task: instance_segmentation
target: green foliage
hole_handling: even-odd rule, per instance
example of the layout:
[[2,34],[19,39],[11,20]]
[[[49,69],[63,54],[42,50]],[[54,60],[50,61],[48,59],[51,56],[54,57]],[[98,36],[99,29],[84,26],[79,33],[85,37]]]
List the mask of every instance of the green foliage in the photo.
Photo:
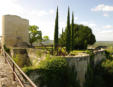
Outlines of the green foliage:
[[63,30],[62,33],[60,36],[59,41],[59,45],[63,46],[62,47],[66,46],[66,34]]
[[102,61],[96,65],[94,70],[94,74],[93,87],[108,87],[110,86],[106,86],[105,75],[105,71],[103,67],[101,65],[103,61]]
[[58,48],[58,55],[64,56],[68,54],[66,51],[66,48],[64,47],[60,47],[62,48]]
[[79,54],[80,53],[84,53],[89,54],[90,51],[88,50],[74,50],[70,52],[71,53],[69,54],[74,56]]
[[74,64],[71,65],[73,66],[68,66],[67,75],[68,73],[67,77],[68,75],[68,83],[67,87],[80,87],[80,84],[78,80],[77,79],[77,72]]
[[112,87],[113,85],[112,80],[113,82],[113,60],[112,60],[106,59],[108,60],[103,61],[101,65],[102,69],[103,67],[103,72],[100,73],[103,73],[104,79],[105,87]]
[[48,70],[55,69],[56,70],[61,69],[61,70],[67,66],[67,63],[65,59],[60,57],[52,57],[54,58],[50,58],[40,62],[39,66],[37,67],[40,69],[44,69]]
[[54,47],[56,51],[58,44],[58,6],[57,8],[56,17],[55,21],[55,25],[54,38]]
[[85,75],[85,80],[84,87],[94,87],[94,54],[92,53],[90,53],[90,61],[87,67],[87,71]]
[[[94,66],[94,62],[91,62],[89,66],[88,67],[87,74],[86,75],[86,79],[84,87],[112,87],[113,85],[112,80],[113,82],[113,59],[111,58],[109,59],[107,59],[103,60],[94,67],[92,66]],[[94,59],[92,58],[91,57],[90,61],[94,61]],[[93,55],[91,56],[93,57]]]
[[25,66],[21,69],[26,73],[27,73],[32,70],[32,71],[37,69],[37,67],[35,66]]
[[30,73],[34,71],[36,71],[36,72],[38,76],[37,80],[36,78],[34,82],[39,86],[37,87],[46,87],[44,86],[49,87],[80,87],[79,84],[79,83],[76,78],[77,74],[76,71],[75,66],[69,67],[67,62],[64,58],[58,57],[49,57],[47,58],[46,59],[46,60],[41,61],[39,65],[38,64],[37,69],[33,70],[35,69],[31,67],[30,68],[26,68],[25,72],[26,71],[27,71],[26,73],[29,77],[30,75]]
[[108,46],[110,47],[107,47],[106,51],[112,54],[113,52],[113,47],[112,46]]
[[72,12],[72,19],[71,32],[71,50],[75,49],[74,48],[74,14]]
[[87,68],[87,72],[85,76],[85,80],[84,87],[93,87],[95,85],[93,84],[94,78],[94,72],[91,66],[90,67],[90,63]]
[[27,66],[31,65],[30,61],[27,57],[27,60],[25,55],[25,58],[24,55],[16,54],[15,58],[14,56],[13,59],[18,66],[21,67]]
[[110,52],[106,50],[105,53],[105,55],[107,59],[111,59]]
[[65,47],[57,47],[59,48],[52,53],[56,56],[63,56],[68,55],[68,54]]
[[112,71],[113,67],[112,69],[113,65],[113,60],[105,59],[107,60],[103,60],[102,62],[95,66],[94,75],[95,79],[94,77],[94,87],[112,87],[113,85],[112,80],[113,82],[113,69]]
[[[90,45],[94,44],[96,40],[95,41],[95,37],[92,32],[91,28],[90,28],[87,26],[82,25],[74,24],[74,40],[73,38],[74,43],[73,41],[74,45],[73,48],[76,49],[86,49],[88,45]],[[59,39],[60,45],[62,45],[66,46],[66,38],[67,34],[65,33],[68,31],[66,31],[61,34]],[[72,28],[72,25],[71,26]]]
[[68,6],[68,10],[67,21],[67,25],[65,33],[66,33],[66,38],[65,36],[66,40],[66,42],[65,40],[66,44],[66,50],[69,54],[71,47],[71,34],[70,21],[70,10]]
[[38,30],[40,28],[38,26],[34,25],[33,25],[29,27],[29,34],[30,40],[29,41],[32,47],[32,43],[38,40],[42,40],[42,32]]
[[7,45],[4,45],[4,50],[8,53],[10,53],[10,49],[5,46]]
[[102,63],[102,67],[104,67],[109,73],[113,73],[113,60],[110,60],[108,59]]
[[49,40],[49,36],[43,36],[43,41],[45,41]]

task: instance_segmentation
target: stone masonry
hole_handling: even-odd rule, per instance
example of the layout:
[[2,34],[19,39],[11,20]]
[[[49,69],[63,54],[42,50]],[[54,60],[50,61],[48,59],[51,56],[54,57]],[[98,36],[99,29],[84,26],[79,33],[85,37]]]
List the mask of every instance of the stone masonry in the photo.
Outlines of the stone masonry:
[[21,47],[21,45],[25,45],[29,43],[29,36],[28,31],[29,25],[29,21],[18,16],[14,15],[4,15],[2,18],[2,45],[6,45],[7,47],[11,47],[18,46],[18,44],[20,44],[19,47]]
[[13,81],[13,73],[8,64],[6,63],[5,62],[4,57],[0,55],[0,87],[21,87],[17,81]]

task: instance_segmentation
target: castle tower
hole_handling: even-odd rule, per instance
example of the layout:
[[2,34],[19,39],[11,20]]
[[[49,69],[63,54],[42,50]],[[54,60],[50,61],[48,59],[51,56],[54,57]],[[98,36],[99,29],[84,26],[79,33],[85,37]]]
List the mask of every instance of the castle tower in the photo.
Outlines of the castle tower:
[[10,47],[19,46],[17,45],[21,46],[27,44],[29,44],[29,36],[28,31],[29,25],[29,21],[18,16],[14,15],[5,15],[3,16],[2,17],[2,45],[7,45],[5,46]]

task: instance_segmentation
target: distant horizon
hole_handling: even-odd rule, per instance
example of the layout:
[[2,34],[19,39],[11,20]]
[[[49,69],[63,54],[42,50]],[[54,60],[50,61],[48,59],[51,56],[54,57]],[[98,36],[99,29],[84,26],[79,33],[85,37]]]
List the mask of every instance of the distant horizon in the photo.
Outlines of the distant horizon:
[[113,41],[105,41],[108,42],[113,42]]
[[[113,41],[100,41],[102,42],[113,42]],[[51,39],[50,39],[50,40],[54,41]],[[99,42],[99,41],[95,41],[98,42]]]

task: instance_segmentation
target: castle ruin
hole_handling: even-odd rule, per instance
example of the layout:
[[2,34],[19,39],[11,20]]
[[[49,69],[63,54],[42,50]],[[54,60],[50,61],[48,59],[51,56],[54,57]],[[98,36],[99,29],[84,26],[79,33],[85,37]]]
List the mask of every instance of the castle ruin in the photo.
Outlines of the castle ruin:
[[29,21],[26,19],[24,19],[18,16],[14,15],[5,15],[3,16],[2,17],[2,46],[5,45],[8,47],[16,47],[27,46],[29,43],[29,33],[28,35]]

